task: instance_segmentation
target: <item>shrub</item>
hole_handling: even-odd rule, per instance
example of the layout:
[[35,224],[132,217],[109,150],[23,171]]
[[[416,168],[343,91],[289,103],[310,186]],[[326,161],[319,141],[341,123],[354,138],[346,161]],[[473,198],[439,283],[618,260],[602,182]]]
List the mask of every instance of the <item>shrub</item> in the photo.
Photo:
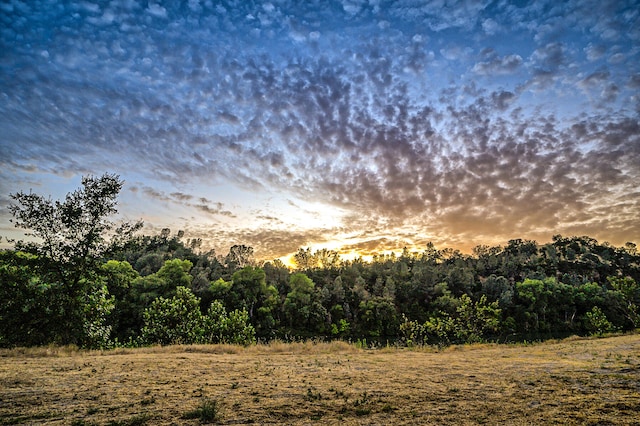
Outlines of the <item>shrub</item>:
[[201,422],[206,423],[215,422],[221,419],[220,407],[218,401],[214,399],[205,399],[196,409],[189,411],[183,415],[183,419],[199,419]]

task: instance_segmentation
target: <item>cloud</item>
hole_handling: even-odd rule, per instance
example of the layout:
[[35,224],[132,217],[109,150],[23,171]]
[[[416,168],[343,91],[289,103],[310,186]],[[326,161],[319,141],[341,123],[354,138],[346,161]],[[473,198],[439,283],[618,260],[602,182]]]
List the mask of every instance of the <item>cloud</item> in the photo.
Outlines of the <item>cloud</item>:
[[587,89],[600,86],[604,82],[608,81],[610,76],[610,72],[606,70],[602,70],[590,74],[583,79],[578,83],[580,87]]
[[149,4],[148,9],[147,7],[147,12],[155,17],[160,18],[167,18],[167,10],[163,7],[161,5],[155,4]]
[[487,8],[490,2],[486,1],[467,1],[449,0],[442,2],[425,2],[417,0],[401,0],[393,3],[389,8],[389,13],[394,17],[411,21],[416,21],[426,25],[434,32],[438,32],[453,28],[472,29],[480,19],[483,11]]
[[500,26],[499,25],[496,21],[491,18],[486,18],[482,23],[482,27],[485,33],[489,35],[494,35],[500,30]]
[[170,197],[180,201],[189,201],[195,197],[192,195],[179,192],[175,192],[170,194]]
[[606,47],[603,45],[594,45],[590,43],[587,47],[584,48],[584,50],[587,55],[588,60],[591,61],[595,61],[601,58],[605,55],[606,51]]
[[179,192],[175,192],[168,194],[157,190],[152,187],[144,185],[140,186],[134,185],[129,187],[129,191],[136,193],[140,193],[149,199],[161,202],[165,204],[169,203],[176,207],[182,207],[191,208],[208,215],[217,216],[226,216],[232,218],[238,217],[233,213],[225,208],[224,203],[220,202],[214,202],[205,197],[197,197],[191,194]]
[[508,91],[500,91],[498,92],[493,92],[491,95],[491,99],[497,110],[503,111],[509,107],[513,103],[517,96],[513,93]]
[[627,84],[630,88],[637,89],[635,88],[640,88],[640,73],[637,73],[630,76]]
[[185,229],[186,236],[193,235],[202,236],[207,249],[213,248],[218,254],[226,254],[231,246],[239,243],[253,247],[255,252],[261,257],[269,260],[287,256],[296,251],[301,247],[306,247],[315,242],[328,242],[325,233],[332,230],[314,229],[297,230],[293,229],[257,229],[253,228],[237,229],[212,229],[188,225]]
[[342,247],[343,252],[356,252],[363,256],[368,256],[381,253],[387,250],[391,247],[395,249],[402,248],[400,247],[411,245],[404,241],[386,238],[377,238],[368,240],[352,244],[348,244]]
[[566,50],[563,44],[558,42],[553,42],[535,50],[531,56],[531,62],[535,68],[548,72],[555,72],[562,66],[566,64],[568,60],[566,54]]
[[473,51],[468,47],[464,47],[455,45],[451,45],[444,48],[440,50],[440,54],[446,59],[450,61],[459,61],[463,60],[469,56]]
[[227,210],[222,210],[221,208],[221,204],[218,205],[214,207],[212,207],[206,204],[195,204],[194,207],[201,211],[211,215],[219,215],[231,217],[238,217],[231,212]]
[[473,72],[480,75],[488,75],[492,76],[510,74],[514,72],[522,65],[523,61],[519,55],[508,55],[504,57],[498,57],[495,52],[488,52],[483,55],[487,60],[476,63],[473,68]]
[[[351,232],[345,247],[371,250],[405,242],[444,241],[464,242],[560,232],[564,229],[606,229],[588,217],[600,218],[614,235],[640,235],[625,215],[637,215],[638,135],[637,126],[638,44],[630,35],[637,19],[628,6],[570,3],[544,6],[479,2],[367,1],[344,0],[321,8],[317,2],[254,2],[218,3],[191,1],[180,7],[162,3],[113,2],[108,5],[59,3],[36,14],[25,4],[3,3],[0,42],[4,53],[0,61],[0,179],[37,173],[74,174],[113,169],[137,184],[130,189],[150,205],[175,208],[182,217],[204,218],[227,228],[222,232],[193,225],[191,230],[221,241],[244,243],[243,238],[268,253],[290,253],[298,245],[329,241],[331,233]],[[254,208],[262,228],[240,221],[249,215],[237,199],[241,191],[299,201],[311,200],[346,212],[342,227],[313,225],[308,229],[287,229],[288,213]],[[611,18],[594,34],[586,30],[598,17]],[[615,202],[622,213],[603,213],[602,207]],[[615,46],[605,31],[618,25]],[[611,17],[607,7],[627,11]]]

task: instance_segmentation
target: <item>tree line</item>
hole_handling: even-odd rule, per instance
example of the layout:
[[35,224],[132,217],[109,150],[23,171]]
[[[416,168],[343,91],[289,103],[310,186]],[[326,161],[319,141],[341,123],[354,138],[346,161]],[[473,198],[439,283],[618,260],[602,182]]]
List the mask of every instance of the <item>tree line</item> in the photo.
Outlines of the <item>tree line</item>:
[[0,252],[0,347],[70,344],[91,348],[161,344],[222,343],[245,344],[268,340],[331,339],[411,345],[439,345],[487,341],[503,341],[632,330],[640,327],[640,256],[633,242],[619,247],[584,236],[554,236],[549,244],[515,238],[505,246],[478,246],[469,254],[428,244],[420,250],[373,256],[372,261],[342,259],[335,250],[300,248],[294,256],[295,268],[286,267],[281,261],[257,262],[251,247],[235,244],[225,256],[201,249],[203,242],[166,229],[158,235],[137,235],[142,223],[116,223],[110,219],[116,212],[117,196],[123,184],[117,175],[106,174],[100,177],[84,176],[81,187],[59,202],[31,193],[13,193],[10,209],[16,226],[30,231],[33,241],[14,241],[14,249]]

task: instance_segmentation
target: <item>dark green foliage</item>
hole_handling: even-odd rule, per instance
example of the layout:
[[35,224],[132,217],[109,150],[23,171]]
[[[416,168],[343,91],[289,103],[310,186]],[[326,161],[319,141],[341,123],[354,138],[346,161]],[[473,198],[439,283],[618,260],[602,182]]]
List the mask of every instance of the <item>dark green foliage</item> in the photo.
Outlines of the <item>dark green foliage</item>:
[[[69,288],[70,293],[80,286],[81,279],[89,276],[99,268],[102,260],[116,247],[125,243],[141,227],[141,223],[123,223],[118,226],[107,218],[117,213],[117,197],[123,184],[117,175],[105,174],[100,177],[86,176],[82,178],[82,188],[68,194],[64,201],[55,201],[36,194],[20,192],[10,196],[16,201],[8,207],[14,217],[15,226],[31,231],[29,235],[36,237],[40,242],[16,242],[17,248],[39,256],[42,273],[52,276],[52,281],[57,281]],[[107,240],[107,234],[113,235]]]
[[611,322],[607,318],[603,311],[598,307],[594,306],[591,311],[587,312],[585,316],[585,327],[589,330],[594,334],[600,335],[609,332],[616,330]]
[[460,343],[574,334],[599,334],[620,330],[631,330],[640,326],[640,256],[632,242],[620,248],[585,237],[554,236],[552,242],[542,245],[530,240],[513,239],[504,247],[477,246],[471,256],[429,244],[421,251],[375,256],[371,262],[341,260],[336,251],[301,249],[294,256],[298,268],[291,271],[279,260],[259,265],[250,246],[234,245],[225,256],[200,251],[202,240],[183,240],[184,233],[165,229],[159,235],[132,237],[139,224],[116,225],[107,219],[115,210],[115,198],[123,183],[116,176],[106,175],[100,178],[85,177],[81,189],[56,202],[31,194],[18,193],[12,196],[17,203],[11,207],[17,226],[29,229],[40,239],[37,243],[16,242],[15,251],[0,251],[0,347],[64,344],[101,348],[117,345],[215,343],[249,344],[258,339],[340,338],[363,342],[366,347],[395,341],[411,345]]
[[255,332],[249,321],[246,311],[240,311],[236,310],[228,314],[220,302],[216,301],[210,306],[208,315],[201,315],[198,298],[186,287],[177,287],[176,295],[171,298],[160,297],[152,302],[151,306],[144,311],[144,326],[141,332],[141,341],[145,344],[159,344],[163,345],[180,344],[226,343],[247,345],[255,342]]
[[141,332],[141,338],[144,343],[165,345],[174,344],[187,344],[200,343],[204,334],[204,320],[200,311],[198,299],[185,287],[177,287],[176,295],[171,298],[160,297],[153,301],[150,307],[145,310],[143,315],[145,324]]
[[365,301],[361,302],[359,307],[361,315],[361,324],[362,334],[371,337],[377,337],[392,338],[396,336],[399,328],[399,324],[397,310],[392,299],[381,297],[375,297]]
[[110,326],[106,320],[113,307],[113,302],[100,276],[102,261],[118,247],[122,246],[141,227],[141,223],[123,223],[118,226],[107,218],[116,213],[116,198],[123,184],[117,175],[104,174],[100,177],[87,176],[82,178],[82,188],[68,194],[63,201],[54,201],[33,193],[19,192],[10,196],[16,202],[8,207],[14,217],[15,226],[29,231],[29,236],[35,237],[34,241],[16,243],[16,250],[25,252],[33,256],[29,261],[11,265],[12,261],[5,263],[2,273],[8,275],[1,281],[3,296],[10,297],[14,300],[23,300],[22,306],[7,306],[0,314],[3,324],[7,321],[23,324],[16,328],[20,334],[6,335],[5,325],[1,326],[0,344],[5,345],[56,343],[65,344],[76,344],[88,347],[105,347],[109,345]]
[[38,257],[24,252],[0,251],[0,298],[2,302],[0,306],[0,347],[44,345],[52,341],[59,332],[56,322],[58,318],[57,312],[50,309],[50,302],[54,292],[49,284],[42,282],[40,276],[36,273]]

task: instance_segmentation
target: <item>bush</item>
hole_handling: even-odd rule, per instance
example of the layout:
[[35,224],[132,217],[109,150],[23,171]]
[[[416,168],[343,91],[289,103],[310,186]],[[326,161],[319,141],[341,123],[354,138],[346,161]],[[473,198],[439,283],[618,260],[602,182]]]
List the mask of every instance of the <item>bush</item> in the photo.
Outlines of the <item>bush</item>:
[[144,343],[165,345],[172,344],[189,344],[202,343],[204,332],[204,320],[199,308],[199,300],[187,287],[177,287],[175,296],[169,299],[161,297],[153,301],[150,307],[145,310],[143,315],[145,324],[142,330],[141,337]]
[[586,313],[585,318],[586,323],[586,327],[593,334],[601,335],[608,332],[614,331],[615,329],[614,325],[609,321],[603,311],[599,307],[595,306],[590,311]]
[[176,344],[209,344],[226,343],[247,345],[255,342],[255,330],[249,322],[248,314],[245,310],[235,311],[228,314],[220,301],[212,302],[207,315],[202,315],[199,308],[200,300],[187,287],[177,287],[175,296],[171,298],[158,297],[144,313],[145,324],[142,330],[141,339],[144,344],[159,344],[163,345]]
[[218,422],[221,418],[220,407],[218,401],[213,399],[205,399],[197,408],[186,413],[183,416],[184,419],[199,419],[202,423]]

